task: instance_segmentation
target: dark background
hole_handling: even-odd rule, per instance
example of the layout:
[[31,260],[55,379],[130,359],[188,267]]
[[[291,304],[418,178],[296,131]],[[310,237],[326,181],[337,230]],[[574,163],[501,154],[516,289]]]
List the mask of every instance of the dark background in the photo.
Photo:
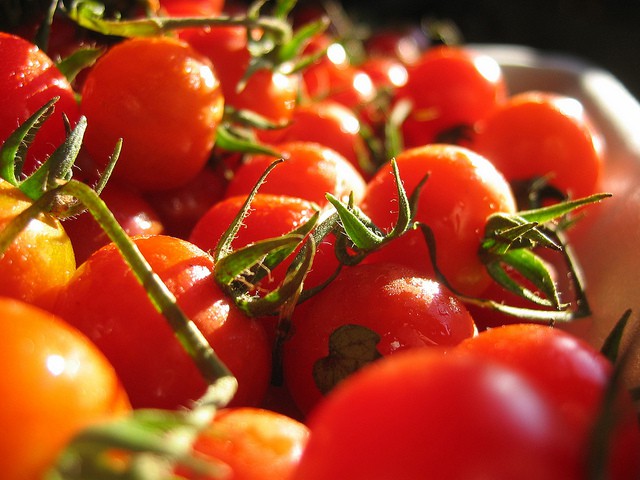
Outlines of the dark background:
[[571,0],[497,0],[475,1],[451,0],[430,1],[390,0],[371,1],[359,0],[343,0],[344,9],[357,19],[374,24],[389,24],[395,22],[419,22],[421,18],[449,19],[456,24],[465,41],[471,43],[504,43],[525,45],[553,53],[569,54],[608,70],[616,76],[636,97],[640,99],[640,0],[587,0],[583,1]]

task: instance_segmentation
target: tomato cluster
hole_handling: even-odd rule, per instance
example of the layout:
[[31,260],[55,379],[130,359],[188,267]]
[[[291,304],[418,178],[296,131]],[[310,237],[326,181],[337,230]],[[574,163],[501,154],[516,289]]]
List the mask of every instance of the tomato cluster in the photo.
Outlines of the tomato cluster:
[[438,44],[421,31],[374,30],[366,40],[343,37],[316,8],[291,12],[294,2],[223,5],[220,1],[143,1],[114,15],[111,3],[102,13],[70,1],[45,18],[51,49],[36,45],[31,23],[0,34],[0,268],[0,311],[6,379],[0,385],[10,407],[2,418],[8,433],[0,448],[6,478],[73,478],[81,470],[103,478],[142,466],[137,455],[148,453],[169,478],[295,479],[388,478],[584,478],[591,474],[623,479],[640,477],[640,432],[637,415],[614,358],[616,335],[602,352],[555,324],[590,314],[577,260],[571,256],[564,230],[599,200],[607,148],[579,100],[547,91],[510,92],[498,62],[462,44]]

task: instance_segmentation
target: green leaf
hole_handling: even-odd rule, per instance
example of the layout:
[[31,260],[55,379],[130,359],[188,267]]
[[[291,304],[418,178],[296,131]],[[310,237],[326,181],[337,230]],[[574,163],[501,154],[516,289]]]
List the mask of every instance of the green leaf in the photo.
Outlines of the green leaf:
[[270,146],[262,144],[254,139],[250,137],[243,135],[236,129],[227,124],[220,124],[216,130],[216,146],[224,150],[232,152],[239,152],[251,154],[265,154],[277,157],[281,155],[277,152]]
[[547,223],[558,219],[574,211],[579,208],[590,204],[594,204],[612,196],[610,193],[600,193],[574,200],[569,200],[553,204],[549,206],[531,210],[521,211],[516,214],[527,222],[535,222],[539,224]]
[[346,206],[339,200],[327,192],[326,197],[336,210],[341,220],[343,227],[349,238],[359,248],[366,251],[370,251],[379,247],[385,239],[385,236],[380,233],[378,229],[371,228],[371,224],[364,221],[362,217],[357,214],[355,210]]
[[624,331],[632,314],[632,310],[628,309],[623,314],[619,320],[616,323],[611,331],[606,338],[601,348],[601,353],[609,359],[612,364],[617,363],[620,346]]
[[19,187],[23,165],[26,153],[33,140],[35,134],[46,120],[50,117],[54,110],[54,104],[58,101],[59,97],[54,97],[32,115],[15,130],[6,140],[3,144],[0,150],[0,176],[5,180],[14,186]]
[[74,80],[80,71],[93,65],[101,55],[105,52],[105,48],[83,48],[77,50],[67,57],[58,62],[57,63],[57,67],[66,78],[70,82]]

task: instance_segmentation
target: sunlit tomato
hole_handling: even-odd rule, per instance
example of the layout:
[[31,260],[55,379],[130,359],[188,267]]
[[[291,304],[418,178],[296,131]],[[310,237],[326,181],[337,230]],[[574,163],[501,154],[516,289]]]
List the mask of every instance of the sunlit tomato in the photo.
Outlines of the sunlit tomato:
[[222,198],[227,185],[227,181],[220,169],[206,167],[192,180],[181,187],[164,191],[147,193],[145,197],[160,217],[166,234],[186,239],[195,225],[211,206]]
[[[318,143],[307,141],[292,141],[274,145],[275,150],[281,154],[285,161],[276,166],[269,174],[266,181],[260,188],[260,192],[278,195],[287,195],[311,201],[322,207],[328,204],[325,194],[329,193],[339,199],[346,200],[351,193],[356,201],[362,198],[365,187],[365,180],[352,164],[336,151]],[[225,193],[225,197],[249,194],[265,171],[278,158],[265,154],[255,154],[247,157],[243,164],[238,167],[228,185]]]
[[0,384],[0,394],[5,405],[0,414],[3,435],[0,439],[0,466],[3,478],[15,480],[31,480],[41,478],[73,435],[88,425],[130,412],[130,404],[113,368],[99,351],[85,336],[58,317],[36,307],[14,299],[0,297],[0,366],[3,372]]
[[263,68],[256,71],[248,78],[245,85],[240,89],[240,83],[246,73],[251,57],[247,44],[247,28],[233,26],[217,26],[212,28],[188,29],[181,33],[181,37],[201,53],[211,60],[219,77],[226,104],[238,110],[249,110],[259,114],[273,122],[284,123],[289,120],[297,99],[299,84],[297,76],[289,75]]
[[[310,202],[296,197],[259,193],[252,199],[250,214],[243,220],[243,225],[231,245],[235,249],[241,248],[255,242],[287,234],[307,221],[318,211],[317,206]],[[216,203],[204,214],[191,233],[189,240],[204,250],[211,250],[215,248],[221,237],[240,211],[246,199],[246,195],[228,197]],[[306,287],[316,286],[328,279],[338,266],[338,262],[333,252],[333,245],[330,240],[326,240],[316,247],[316,254],[312,268],[305,281]],[[256,286],[262,289],[274,289],[283,279],[290,261],[285,261],[282,265],[278,266]]]
[[222,12],[224,5],[224,0],[160,0],[160,7],[162,12],[172,17],[216,17]]
[[[138,193],[124,186],[112,182],[101,192],[100,196],[116,219],[129,236],[148,234],[161,234],[164,230],[161,220],[150,204]],[[93,252],[111,241],[105,231],[88,211],[64,221],[63,226],[71,240],[76,259],[78,265],[85,261]]]
[[499,362],[489,360],[467,352],[449,352],[445,355],[432,348],[415,348],[380,359],[344,381],[316,407],[307,420],[311,435],[293,479],[306,480],[348,478],[354,480],[388,479],[411,480],[418,478],[458,479],[479,478],[504,479],[551,479],[564,480],[585,478],[579,468],[582,459],[573,443],[574,438],[554,406],[529,378]]
[[216,128],[223,114],[223,97],[218,78],[209,61],[185,43],[174,38],[160,36],[126,40],[113,46],[92,68],[84,84],[81,107],[88,120],[85,142],[86,149],[98,165],[105,166],[119,138],[123,139],[122,151],[113,174],[114,178],[143,190],[160,190],[178,187],[193,179],[203,168],[213,148]]
[[339,153],[352,163],[366,179],[369,174],[370,154],[361,132],[361,124],[359,119],[351,109],[333,100],[303,102],[297,105],[292,114],[290,123],[282,128],[270,130],[264,129],[256,130],[257,137],[266,143],[275,144],[296,141],[305,141],[316,142],[331,148]]
[[422,30],[414,25],[395,25],[390,27],[381,27],[374,30],[369,37],[365,39],[364,46],[367,57],[383,57],[395,59],[406,65],[417,62],[430,43],[429,39]]
[[[471,339],[463,341],[458,348],[486,358],[502,362],[526,377],[553,402],[577,438],[575,442],[585,451],[583,458],[587,457],[595,420],[600,413],[604,396],[612,373],[612,365],[604,356],[584,341],[559,329],[541,325],[517,324],[490,329]],[[636,478],[640,473],[640,428],[628,392],[620,390],[615,408],[616,426],[611,435],[600,448],[610,448],[607,471],[611,478],[625,479]],[[585,461],[582,479],[587,476]]]
[[[264,409],[254,408],[232,408],[219,411],[210,426],[199,435],[193,448],[202,458],[210,458],[216,462],[222,462],[230,468],[229,480],[285,480],[291,478],[292,473],[297,466],[309,436],[309,429],[303,423],[281,414]],[[187,478],[202,478],[197,476],[193,477],[185,472]]]
[[[188,406],[205,392],[206,385],[196,366],[176,338],[167,321],[154,308],[147,297],[144,288],[139,284],[113,243],[96,251],[78,270],[61,293],[55,309],[58,314],[90,337],[113,364],[125,387],[134,407],[174,408]],[[213,277],[213,260],[210,256],[189,242],[172,237],[159,235],[136,238],[136,244],[151,266],[177,298],[178,304],[201,331],[221,359],[238,379],[239,388],[232,405],[257,405],[264,395],[270,377],[270,354],[265,332],[261,325],[235,308],[218,287]]]
[[285,381],[296,403],[303,412],[308,413],[334,385],[352,373],[355,369],[382,356],[391,355],[409,348],[440,346],[452,346],[475,334],[474,322],[464,305],[442,286],[407,267],[388,263],[378,263],[370,265],[360,265],[343,269],[338,277],[319,293],[297,306],[292,317],[293,327],[291,338],[285,343],[283,364]]
[[[0,257],[0,295],[16,298],[47,309],[51,307],[59,290],[68,282],[77,267],[72,244],[66,232],[58,220],[49,215],[42,214],[31,221]],[[32,203],[24,194],[4,180],[0,180],[0,230],[4,230],[14,218],[29,207]]]
[[3,94],[0,98],[0,143],[4,142],[17,127],[53,98],[58,97],[53,115],[41,126],[27,154],[24,167],[24,173],[31,173],[37,165],[41,163],[65,140],[66,132],[63,118],[65,114],[72,126],[76,124],[80,115],[72,87],[48,55],[23,38],[0,31],[0,90]]
[[571,197],[581,197],[596,193],[601,176],[604,148],[602,140],[580,102],[573,98],[559,94],[535,91],[529,91],[515,95],[478,123],[472,148],[490,159],[509,181],[545,178],[550,184]]
[[471,129],[478,120],[484,117],[500,103],[506,99],[506,88],[500,65],[492,58],[483,54],[478,54],[462,47],[441,46],[428,49],[416,63],[408,67],[408,79],[405,85],[397,90],[396,98],[411,101],[412,111],[402,125],[405,147],[409,148],[435,142],[442,141],[443,136],[450,136],[452,130],[460,130]]
[[[452,145],[432,144],[403,151],[395,158],[406,193],[411,194],[425,175],[429,175],[420,195],[416,219],[430,227],[435,235],[438,267],[455,289],[470,295],[478,295],[492,282],[478,255],[487,217],[495,212],[514,213],[516,209],[515,199],[508,183],[487,159],[463,147]],[[382,167],[368,185],[361,206],[363,211],[382,229],[388,230],[395,224],[397,215],[397,197],[394,177],[388,167]],[[392,261],[411,266],[427,273],[432,271],[427,246],[421,232],[414,229],[366,258],[366,262]]]

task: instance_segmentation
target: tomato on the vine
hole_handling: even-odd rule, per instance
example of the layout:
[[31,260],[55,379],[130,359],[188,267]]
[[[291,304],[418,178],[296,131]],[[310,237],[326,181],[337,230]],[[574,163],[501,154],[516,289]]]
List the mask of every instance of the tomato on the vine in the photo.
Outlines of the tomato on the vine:
[[79,108],[72,87],[48,55],[35,45],[21,37],[0,31],[0,90],[3,94],[0,98],[0,143],[4,142],[17,127],[53,98],[58,97],[53,115],[40,127],[27,153],[23,170],[26,174],[30,173],[40,164],[65,140],[66,132],[64,117],[66,116],[72,126],[76,124],[80,116]]
[[3,434],[0,440],[0,466],[3,478],[31,480],[42,477],[70,439],[85,427],[129,412],[131,408],[126,394],[113,368],[104,356],[87,337],[55,315],[29,304],[5,297],[0,297],[0,366],[3,372],[0,394],[5,406],[0,413]]
[[[59,221],[52,216],[44,213],[31,220],[0,257],[0,295],[16,298],[39,306],[46,309],[51,308],[60,289],[66,285],[76,269],[76,260],[71,240]],[[4,230],[15,217],[32,205],[31,200],[18,189],[0,178],[0,230]]]
[[[99,249],[81,265],[62,291],[55,306],[55,312],[93,340],[114,366],[124,385],[134,407],[178,408],[188,406],[205,392],[206,384],[201,374],[165,319],[154,308],[143,289],[113,243]],[[202,332],[222,361],[237,378],[239,386],[232,405],[257,405],[264,396],[270,376],[270,352],[264,328],[256,321],[246,316],[234,306],[219,288],[213,277],[214,264],[211,256],[187,241],[163,235],[134,237],[136,244],[151,266],[175,296],[178,304]]]
[[97,61],[87,76],[82,92],[81,109],[88,121],[84,144],[95,163],[102,167],[106,166],[119,138],[123,139],[122,150],[113,173],[114,178],[142,190],[161,190],[180,186],[192,179],[204,168],[214,145],[216,129],[222,117],[224,100],[218,77],[209,60],[184,42],[171,37],[156,36],[128,39],[115,45]]
[[445,142],[445,138],[465,139],[477,121],[484,117],[507,98],[506,84],[499,64],[492,58],[486,55],[476,53],[466,48],[457,46],[436,46],[426,50],[418,61],[408,67],[408,79],[404,85],[396,90],[395,99],[410,101],[412,108],[408,118],[401,124],[405,147],[409,148],[436,142]]
[[[456,145],[432,144],[403,151],[395,158],[401,179],[408,194],[412,193],[421,180],[428,175],[420,196],[415,219],[431,228],[435,237],[437,266],[455,289],[468,295],[479,295],[490,285],[491,280],[478,254],[488,215],[499,212],[513,214],[516,210],[516,204],[510,185],[502,175],[487,159],[468,149]],[[362,210],[383,230],[392,229],[397,216],[397,197],[394,177],[387,167],[382,167],[368,184],[361,206]],[[419,231],[414,230],[407,233],[365,258],[364,262],[392,261],[408,265],[432,274],[432,267],[426,242]]]
[[358,368],[382,356],[391,355],[409,348],[440,346],[453,346],[475,334],[474,321],[464,305],[443,286],[408,267],[390,263],[377,263],[344,268],[335,280],[320,292],[295,308],[292,318],[292,334],[284,346],[283,366],[285,383],[297,405],[307,414],[328,391]]
[[[322,207],[328,204],[325,194],[329,193],[339,199],[347,200],[351,193],[356,201],[362,198],[365,188],[365,181],[354,165],[333,149],[315,142],[305,141],[292,141],[272,146],[285,160],[272,170],[260,188],[260,192],[278,195],[285,195],[301,198],[313,202]],[[267,154],[256,154],[248,156],[236,170],[226,189],[225,196],[248,195],[267,169],[277,158]]]
[[597,193],[603,167],[604,147],[602,139],[579,101],[569,96],[539,91],[528,91],[514,95],[478,122],[471,148],[488,158],[511,182],[542,179],[565,195],[577,198]]

